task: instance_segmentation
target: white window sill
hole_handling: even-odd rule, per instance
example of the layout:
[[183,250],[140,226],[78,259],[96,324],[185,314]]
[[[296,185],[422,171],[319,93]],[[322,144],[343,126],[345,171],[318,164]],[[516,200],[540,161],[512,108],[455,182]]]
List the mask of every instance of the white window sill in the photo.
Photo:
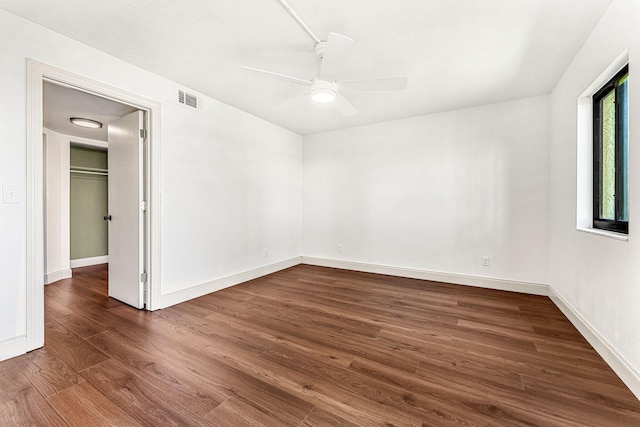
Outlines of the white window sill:
[[590,228],[577,228],[577,230],[583,232],[602,236],[622,241],[628,241],[628,235],[605,230]]

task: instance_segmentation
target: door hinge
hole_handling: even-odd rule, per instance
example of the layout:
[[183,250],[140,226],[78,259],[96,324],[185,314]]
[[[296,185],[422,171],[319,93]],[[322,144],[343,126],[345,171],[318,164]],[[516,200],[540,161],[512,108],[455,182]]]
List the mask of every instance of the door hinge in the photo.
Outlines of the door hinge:
[[145,129],[140,129],[140,138],[146,139],[147,137],[147,130]]
[[140,282],[145,283],[147,282],[148,278],[148,276],[146,272],[140,274]]
[[140,210],[142,211],[146,211],[147,209],[147,203],[146,201],[142,201],[141,203],[140,201]]

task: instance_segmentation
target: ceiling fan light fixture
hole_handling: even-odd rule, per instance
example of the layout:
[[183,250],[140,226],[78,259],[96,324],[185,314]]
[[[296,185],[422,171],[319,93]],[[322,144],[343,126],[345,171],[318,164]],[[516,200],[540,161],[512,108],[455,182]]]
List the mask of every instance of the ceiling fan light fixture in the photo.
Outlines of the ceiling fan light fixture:
[[318,88],[320,89],[313,90],[311,96],[313,101],[317,103],[329,103],[334,101],[336,97],[336,93],[334,90],[327,88]]
[[330,103],[334,101],[337,95],[337,88],[335,83],[321,80],[315,80],[311,86],[311,97],[314,102],[319,103]]
[[102,128],[103,124],[100,122],[95,120],[84,118],[75,117],[71,117],[70,122],[75,125],[86,128],[90,128],[95,129]]

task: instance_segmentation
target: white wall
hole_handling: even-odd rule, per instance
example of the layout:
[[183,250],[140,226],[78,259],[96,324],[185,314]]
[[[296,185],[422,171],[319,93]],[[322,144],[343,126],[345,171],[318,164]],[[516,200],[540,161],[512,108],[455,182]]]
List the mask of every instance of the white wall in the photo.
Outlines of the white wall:
[[[177,292],[192,285],[300,255],[301,227],[301,163],[302,149],[300,136],[220,104],[219,108],[207,115],[195,114],[184,107],[174,112],[170,121],[163,110],[163,132],[179,136],[172,145],[163,141],[163,237],[162,267],[163,271],[163,293]],[[264,257],[264,249],[268,249],[268,256]]]
[[70,262],[69,256],[70,252],[69,195],[69,170],[70,166],[69,159],[70,142],[69,137],[50,130],[45,129],[46,140],[45,145],[45,217],[46,221],[45,234],[45,274],[46,272],[45,283],[51,283],[61,279],[71,277]]
[[[640,17],[640,2],[615,0],[578,53],[551,95],[551,127],[550,176],[552,184],[550,194],[550,286],[588,325],[604,341],[635,371],[636,381],[640,386],[640,239],[640,121],[637,114],[640,108]],[[577,98],[625,49],[629,49],[630,69],[630,142],[630,233],[628,242],[576,231],[577,145]]]
[[[546,284],[548,279],[548,162],[549,120],[548,97],[543,96],[307,136],[303,139],[303,254],[307,256],[456,274]],[[491,256],[491,267],[482,266],[482,256]],[[337,252],[337,245],[343,245],[344,253]]]
[[[25,333],[26,311],[25,299],[26,285],[25,279],[26,213],[24,198],[26,179],[26,59],[31,58],[162,103],[161,135],[153,140],[161,144],[162,238],[162,294],[166,295],[230,275],[299,256],[301,235],[301,137],[205,96],[202,111],[194,111],[176,103],[176,90],[182,86],[0,10],[0,26],[3,35],[12,35],[0,38],[0,57],[2,65],[0,112],[0,185],[19,185],[23,202],[16,204],[0,204],[0,347]],[[263,256],[264,247],[270,249],[268,258]]]

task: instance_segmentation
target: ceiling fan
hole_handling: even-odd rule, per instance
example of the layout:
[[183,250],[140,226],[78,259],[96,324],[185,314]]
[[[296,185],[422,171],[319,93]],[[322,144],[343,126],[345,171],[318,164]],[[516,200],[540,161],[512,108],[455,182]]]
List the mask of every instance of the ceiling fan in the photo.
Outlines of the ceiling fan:
[[320,62],[319,69],[316,77],[310,80],[291,76],[275,72],[247,66],[241,67],[247,71],[265,77],[273,78],[291,83],[307,86],[310,88],[309,92],[312,100],[318,103],[331,103],[336,110],[345,117],[350,117],[359,111],[340,92],[351,90],[359,91],[403,90],[407,85],[407,77],[396,77],[360,80],[337,81],[332,77],[337,74],[341,61],[348,51],[353,40],[346,36],[331,31],[325,41],[316,36],[288,4],[285,0],[277,0],[315,42],[314,51]]

